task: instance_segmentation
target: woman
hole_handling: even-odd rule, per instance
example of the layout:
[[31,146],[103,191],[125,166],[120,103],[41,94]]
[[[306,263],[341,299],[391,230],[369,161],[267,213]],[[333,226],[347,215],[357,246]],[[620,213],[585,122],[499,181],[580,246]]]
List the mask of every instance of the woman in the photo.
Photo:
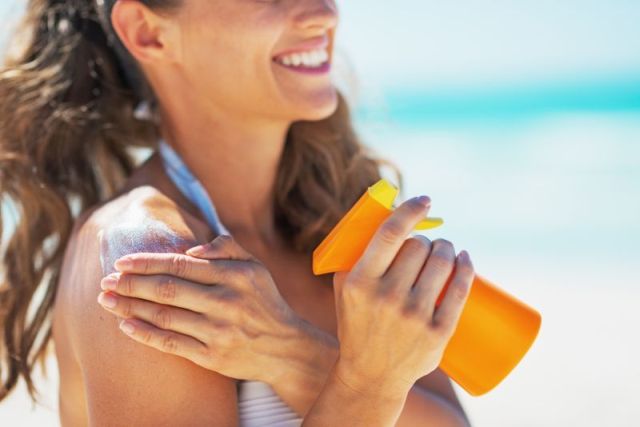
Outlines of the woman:
[[[328,76],[338,15],[333,0],[280,1],[186,0],[30,0],[24,26],[25,34],[0,76],[0,191],[20,213],[5,254],[6,281],[0,301],[3,347],[4,397],[22,376],[34,393],[31,372],[53,334],[60,375],[60,416],[62,425],[426,425],[466,425],[466,418],[448,379],[436,368],[470,289],[474,269],[465,250],[456,255],[451,242],[406,236],[429,209],[428,196],[404,202],[380,228],[362,258],[350,272],[314,277],[310,268],[310,253],[378,175],[383,160],[374,158],[355,138],[347,106]],[[136,165],[128,148],[136,146],[160,148],[142,164]],[[434,302],[449,279],[450,285],[437,309]],[[222,230],[234,237],[219,237]]]

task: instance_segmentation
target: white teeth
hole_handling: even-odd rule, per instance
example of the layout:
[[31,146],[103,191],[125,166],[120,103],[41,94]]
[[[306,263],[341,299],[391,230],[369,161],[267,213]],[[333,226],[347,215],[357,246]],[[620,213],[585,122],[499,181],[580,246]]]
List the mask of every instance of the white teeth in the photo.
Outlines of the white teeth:
[[329,56],[328,52],[324,49],[318,49],[312,51],[297,53],[276,58],[277,61],[287,66],[298,66],[302,65],[306,67],[318,67],[324,64],[328,60]]

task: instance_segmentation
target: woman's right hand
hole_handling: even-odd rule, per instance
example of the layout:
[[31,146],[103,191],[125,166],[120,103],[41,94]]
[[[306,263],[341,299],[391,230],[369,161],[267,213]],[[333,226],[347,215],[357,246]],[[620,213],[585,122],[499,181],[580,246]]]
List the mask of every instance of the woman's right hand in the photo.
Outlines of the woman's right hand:
[[[407,237],[430,208],[430,198],[423,196],[422,203],[418,197],[408,200],[395,209],[379,228],[361,257],[349,272],[339,272],[334,275],[334,285],[340,354],[335,369],[338,376],[346,385],[364,394],[373,393],[392,396],[408,392],[415,382],[438,367],[446,346],[454,331],[466,300],[474,277],[474,269],[467,253],[463,251],[456,257],[453,245],[447,240],[437,239],[432,242],[424,236]],[[438,306],[439,294],[448,285]]]

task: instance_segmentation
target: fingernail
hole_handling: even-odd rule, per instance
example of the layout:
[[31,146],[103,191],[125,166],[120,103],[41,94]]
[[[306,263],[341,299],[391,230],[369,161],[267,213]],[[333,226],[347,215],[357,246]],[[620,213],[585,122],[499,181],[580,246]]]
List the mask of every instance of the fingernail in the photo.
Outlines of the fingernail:
[[133,265],[133,263],[131,259],[124,257],[115,261],[114,266],[116,269],[121,271],[123,270],[130,269]]
[[133,325],[125,320],[124,320],[120,322],[119,326],[122,331],[128,335],[130,335],[134,333],[135,329]]
[[189,249],[186,252],[187,255],[197,256],[202,254],[205,253],[208,244],[202,244],[204,245],[199,245]]
[[98,297],[98,302],[103,306],[109,308],[113,308],[117,305],[117,301],[116,298],[112,295],[107,293],[101,292]]
[[430,206],[431,200],[428,196],[424,195],[417,197],[414,199],[424,207]]
[[102,279],[101,284],[101,288],[104,290],[115,290],[117,286],[118,278],[115,274],[111,274]]
[[461,250],[459,254],[459,258],[464,261],[468,261],[469,257],[468,252],[465,250]]

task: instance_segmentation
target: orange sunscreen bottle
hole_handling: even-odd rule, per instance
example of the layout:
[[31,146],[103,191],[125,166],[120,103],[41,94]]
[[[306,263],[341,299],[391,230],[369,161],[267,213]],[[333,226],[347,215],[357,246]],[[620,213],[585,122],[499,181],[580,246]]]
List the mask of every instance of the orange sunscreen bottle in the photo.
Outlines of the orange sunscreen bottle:
[[[538,334],[542,318],[537,311],[499,288],[476,273],[471,290],[455,331],[445,350],[440,367],[447,375],[473,396],[481,395],[491,390],[507,376],[527,352]],[[392,204],[398,193],[398,189],[384,179],[382,179],[368,189],[313,252],[313,273],[317,275],[340,271],[349,271],[361,256],[376,231],[393,210]],[[443,219],[427,217],[417,224],[416,230],[435,228],[443,223]],[[439,304],[449,284],[447,282],[438,300]]]

